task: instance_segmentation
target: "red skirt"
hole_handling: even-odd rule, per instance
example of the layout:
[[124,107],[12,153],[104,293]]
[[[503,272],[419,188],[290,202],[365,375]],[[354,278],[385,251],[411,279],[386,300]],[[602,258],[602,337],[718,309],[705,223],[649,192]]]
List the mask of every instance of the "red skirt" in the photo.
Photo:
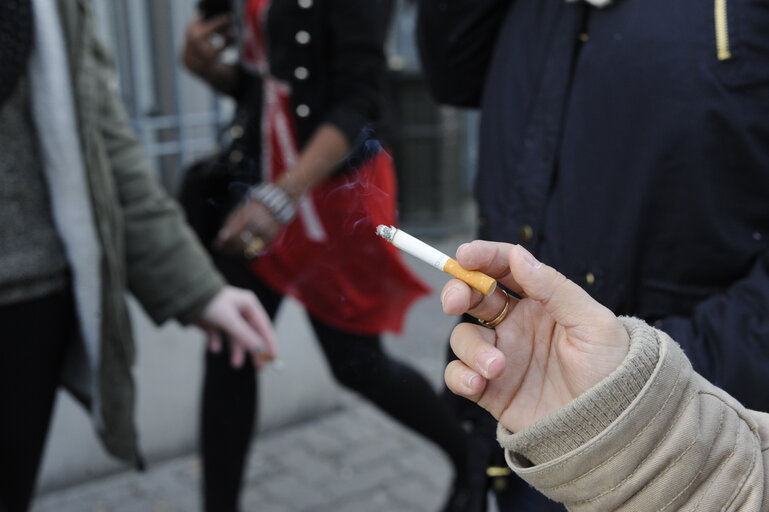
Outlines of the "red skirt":
[[309,236],[305,218],[298,215],[270,245],[265,253],[251,263],[251,270],[269,286],[282,294],[291,296],[302,303],[311,316],[331,326],[350,332],[364,334],[377,334],[387,331],[401,333],[406,313],[414,301],[429,293],[430,289],[405,265],[398,249],[375,234],[378,224],[395,225],[397,184],[391,157],[383,150],[358,170],[333,177],[315,188],[310,196],[324,235],[324,240]]

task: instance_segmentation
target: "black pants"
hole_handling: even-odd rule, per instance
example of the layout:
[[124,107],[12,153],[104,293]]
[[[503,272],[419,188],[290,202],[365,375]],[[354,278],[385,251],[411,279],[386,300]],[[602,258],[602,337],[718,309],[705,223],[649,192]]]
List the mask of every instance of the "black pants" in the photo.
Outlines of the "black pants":
[[8,306],[0,306],[0,404],[0,512],[22,512],[27,510],[31,499],[50,421],[55,395],[68,342],[76,322],[70,292],[63,292],[45,298]]
[[[457,473],[463,473],[466,456],[465,434],[446,403],[442,401],[426,379],[409,367],[389,357],[384,351],[379,337],[351,334],[311,319],[312,326],[335,378],[344,386],[359,393],[402,424],[437,444],[453,462]],[[204,490],[205,510],[211,512],[232,512],[238,510],[238,497],[243,475],[243,468],[253,430],[256,407],[256,378],[254,368],[250,362],[239,369],[231,368],[226,350],[218,354],[206,353],[206,369],[203,388],[202,423],[202,453],[204,468]],[[282,297],[264,286],[246,270],[241,262],[221,260],[216,262],[232,284],[252,289],[256,292],[269,314],[274,317]]]

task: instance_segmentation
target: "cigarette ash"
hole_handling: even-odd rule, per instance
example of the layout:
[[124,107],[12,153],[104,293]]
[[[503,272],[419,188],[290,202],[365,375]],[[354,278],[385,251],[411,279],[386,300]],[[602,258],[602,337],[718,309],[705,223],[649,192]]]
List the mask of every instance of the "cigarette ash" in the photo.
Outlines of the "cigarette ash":
[[396,231],[396,227],[392,226],[379,225],[376,229],[376,234],[389,242],[392,242]]

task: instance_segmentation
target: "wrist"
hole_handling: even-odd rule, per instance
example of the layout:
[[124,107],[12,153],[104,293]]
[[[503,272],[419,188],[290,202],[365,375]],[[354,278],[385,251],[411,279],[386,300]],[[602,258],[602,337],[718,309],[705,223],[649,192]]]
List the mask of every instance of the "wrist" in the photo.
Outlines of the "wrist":
[[565,406],[516,433],[510,431],[500,423],[497,432],[499,443],[506,449],[511,460],[524,467],[529,463],[537,465],[549,462],[587,443],[597,437],[617,419],[641,393],[654,372],[659,360],[659,342],[654,330],[642,321],[634,318],[621,317],[620,321],[630,340],[629,350],[624,360],[617,369],[600,382]]

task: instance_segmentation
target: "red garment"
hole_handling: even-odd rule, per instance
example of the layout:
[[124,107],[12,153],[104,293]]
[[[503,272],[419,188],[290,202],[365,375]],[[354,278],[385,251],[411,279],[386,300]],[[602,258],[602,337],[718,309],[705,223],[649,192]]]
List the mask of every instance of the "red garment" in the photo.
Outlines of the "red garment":
[[[354,333],[377,334],[386,331],[400,332],[408,309],[414,301],[430,291],[405,265],[398,250],[374,233],[378,224],[396,225],[396,179],[391,157],[383,149],[357,170],[331,177],[302,198],[299,204],[297,217],[285,227],[264,253],[251,263],[251,270],[272,288],[299,300],[312,316],[332,326]],[[264,26],[265,15],[271,0],[250,0],[247,5],[243,54],[244,66],[263,76],[263,170],[272,182],[296,162],[298,153],[293,121],[290,111],[290,87],[269,74]]]

